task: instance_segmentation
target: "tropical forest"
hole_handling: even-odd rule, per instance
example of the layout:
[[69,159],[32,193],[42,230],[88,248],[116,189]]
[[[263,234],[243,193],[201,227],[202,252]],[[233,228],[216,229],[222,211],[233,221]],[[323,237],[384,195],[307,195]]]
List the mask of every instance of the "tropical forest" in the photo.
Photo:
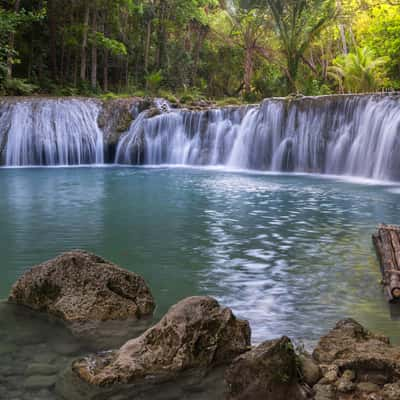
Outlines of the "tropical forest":
[[400,0],[0,0],[0,400],[400,400]]
[[52,0],[44,1],[5,0],[0,7],[0,78],[2,93],[14,95],[37,93],[48,93],[57,95],[146,94],[158,93],[176,95],[180,97],[233,98],[251,102],[273,96],[283,96],[293,93],[312,95],[396,90],[400,88],[400,4],[395,0],[306,0],[302,1],[244,0],[126,0],[108,1]]

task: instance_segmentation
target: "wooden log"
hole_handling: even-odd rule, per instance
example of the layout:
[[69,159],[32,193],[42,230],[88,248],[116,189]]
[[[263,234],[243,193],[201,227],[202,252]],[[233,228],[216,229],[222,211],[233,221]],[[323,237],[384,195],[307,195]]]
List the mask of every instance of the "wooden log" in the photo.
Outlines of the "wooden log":
[[384,224],[380,224],[378,228],[379,229],[391,230],[400,232],[400,226],[396,225]]
[[388,225],[380,224],[377,232],[373,236],[373,242],[380,262],[381,270],[383,277],[384,292],[389,301],[400,300],[400,227],[395,225]]
[[400,244],[399,231],[391,230],[389,232],[393,249],[394,253],[394,256],[397,268],[400,270]]

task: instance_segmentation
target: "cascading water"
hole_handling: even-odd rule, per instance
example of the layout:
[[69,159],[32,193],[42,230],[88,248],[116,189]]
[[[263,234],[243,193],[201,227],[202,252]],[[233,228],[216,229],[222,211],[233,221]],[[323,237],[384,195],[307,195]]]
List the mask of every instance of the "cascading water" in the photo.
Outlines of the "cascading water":
[[[113,143],[115,155],[114,163],[154,165],[169,164],[203,166],[225,166],[231,168],[294,172],[312,172],[332,174],[342,174],[389,180],[400,180],[400,95],[347,95],[303,98],[294,100],[276,99],[266,100],[259,106],[246,106],[194,111],[172,109],[167,103],[160,100],[155,102],[161,114],[150,118],[147,111],[132,113],[133,122],[124,134],[110,134],[113,125],[103,121],[103,133],[99,127],[98,118],[102,103],[85,99],[61,100],[42,99],[4,100],[0,103],[0,161],[7,165],[62,165],[102,163],[111,143],[110,137],[120,139]],[[118,104],[107,104],[108,109],[119,108]]]
[[46,165],[59,165],[100,164],[104,162],[103,133],[99,128],[97,122],[100,107],[95,101],[74,99],[70,100],[32,99],[19,101],[0,102],[0,155],[7,166]]
[[130,164],[150,164],[221,165],[233,168],[296,172],[311,172],[360,176],[378,179],[400,180],[400,100],[398,96],[367,95],[363,96],[332,96],[300,99],[289,102],[283,99],[266,100],[258,107],[254,106],[209,110],[200,112],[174,111],[147,119],[144,112],[132,125],[130,130],[121,138],[118,148],[116,162]]
[[163,164],[192,165],[226,165],[242,122],[248,111],[248,106],[239,108],[219,109],[212,109],[202,112],[176,111],[165,113],[153,118],[146,118],[146,110],[133,123],[130,129],[120,140],[117,151],[116,162],[122,164],[128,164],[137,163],[154,165]]

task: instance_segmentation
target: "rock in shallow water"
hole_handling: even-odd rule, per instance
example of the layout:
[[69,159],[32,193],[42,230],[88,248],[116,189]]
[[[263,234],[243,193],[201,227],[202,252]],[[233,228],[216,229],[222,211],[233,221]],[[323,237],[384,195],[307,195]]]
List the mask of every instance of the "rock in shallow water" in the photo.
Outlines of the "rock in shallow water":
[[[320,394],[329,386],[333,391],[332,399],[375,399],[389,399],[398,384],[392,386],[392,382],[400,382],[400,348],[391,346],[387,338],[370,332],[354,320],[348,319],[337,322],[335,328],[321,338],[313,354],[314,358],[321,366],[324,371],[325,375],[314,388],[317,400],[326,398]],[[400,396],[398,392],[394,398],[400,400]]]
[[96,255],[83,251],[71,251],[30,269],[14,284],[9,297],[9,302],[28,307],[34,310],[45,312],[64,320],[72,330],[77,333],[85,330],[84,326],[86,322],[131,319],[135,320],[151,315],[155,307],[154,299],[143,278],[134,273],[126,271]]
[[291,342],[286,336],[279,339],[265,342],[256,347],[252,350],[236,358],[230,367],[226,370],[225,379],[227,384],[228,400],[253,400],[257,399],[270,400],[298,400],[306,398],[298,383],[296,355]]
[[170,380],[189,370],[206,371],[214,367],[228,363],[240,354],[248,350],[250,345],[250,330],[248,322],[236,319],[231,310],[227,308],[222,308],[216,300],[209,297],[192,297],[183,300],[171,308],[161,321],[138,338],[129,341],[117,351],[94,355],[77,361],[73,363],[73,371],[83,380],[93,385],[102,386],[108,386],[113,384],[152,383],[157,383]]

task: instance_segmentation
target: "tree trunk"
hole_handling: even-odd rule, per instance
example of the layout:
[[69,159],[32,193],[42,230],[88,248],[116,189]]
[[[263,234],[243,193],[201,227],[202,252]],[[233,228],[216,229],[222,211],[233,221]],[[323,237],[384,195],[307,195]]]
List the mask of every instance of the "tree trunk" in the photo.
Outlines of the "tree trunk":
[[81,54],[81,60],[80,79],[83,81],[87,80],[86,79],[87,61],[87,53],[88,31],[89,19],[90,13],[89,2],[86,2],[84,18],[83,29],[82,41]]
[[69,48],[68,47],[65,59],[65,64],[63,72],[64,78],[66,78],[66,80],[69,80],[71,76],[71,49]]
[[165,1],[160,1],[159,10],[159,19],[158,36],[157,63],[159,69],[163,68],[164,64],[166,47],[166,25],[165,27],[167,16],[167,5]]
[[103,89],[106,93],[108,90],[108,76],[109,72],[108,68],[109,58],[109,51],[106,47],[104,50],[103,71]]
[[295,94],[298,92],[297,87],[297,80],[298,68],[300,59],[296,56],[290,56],[289,54],[287,61],[287,68],[286,72],[287,80],[287,88],[288,94]]
[[[347,55],[348,53],[348,48],[346,38],[344,25],[343,25],[340,21],[338,26],[343,48],[343,53]],[[343,8],[342,1],[340,0],[336,0],[336,8],[338,13],[340,17],[344,17],[343,12]]]
[[65,31],[63,30],[61,37],[61,53],[60,60],[59,75],[59,79],[60,79],[62,83],[64,83],[65,73],[65,64],[66,58],[65,39]]
[[73,79],[73,86],[76,87],[77,87],[78,73],[78,56],[76,52],[74,59]]
[[348,54],[348,50],[346,38],[345,32],[343,24],[339,24],[339,30],[341,38],[343,49],[343,53],[347,55]]
[[129,58],[127,55],[125,62],[125,85],[127,89],[129,86]]
[[56,41],[57,37],[57,30],[56,11],[56,7],[55,0],[48,0],[48,9],[47,13],[48,17],[48,23],[50,36],[49,41],[50,41],[49,45],[50,51],[50,67],[51,75],[54,80],[57,80],[57,45]]
[[198,68],[200,61],[200,52],[206,37],[207,37],[208,32],[208,28],[201,26],[198,31],[198,37],[194,50],[194,60],[192,74],[192,85],[196,86],[195,85],[197,78]]
[[93,35],[92,51],[91,74],[91,86],[93,90],[95,90],[97,86],[97,48],[96,37],[95,37],[97,30],[97,12],[98,11],[94,10],[93,15],[92,27]]
[[[13,31],[9,36],[9,52],[7,58],[7,77],[8,79],[12,79],[13,67],[13,54],[15,42],[15,34]],[[19,12],[20,6],[20,0],[16,0],[14,6],[14,12]]]
[[144,70],[146,74],[148,73],[149,59],[150,47],[151,39],[151,35],[152,29],[151,20],[149,20],[147,24],[146,33],[145,51],[144,58]]
[[253,53],[254,49],[251,47],[249,47],[245,49],[245,56],[244,77],[244,86],[245,94],[249,94],[251,91],[251,82],[253,74]]

